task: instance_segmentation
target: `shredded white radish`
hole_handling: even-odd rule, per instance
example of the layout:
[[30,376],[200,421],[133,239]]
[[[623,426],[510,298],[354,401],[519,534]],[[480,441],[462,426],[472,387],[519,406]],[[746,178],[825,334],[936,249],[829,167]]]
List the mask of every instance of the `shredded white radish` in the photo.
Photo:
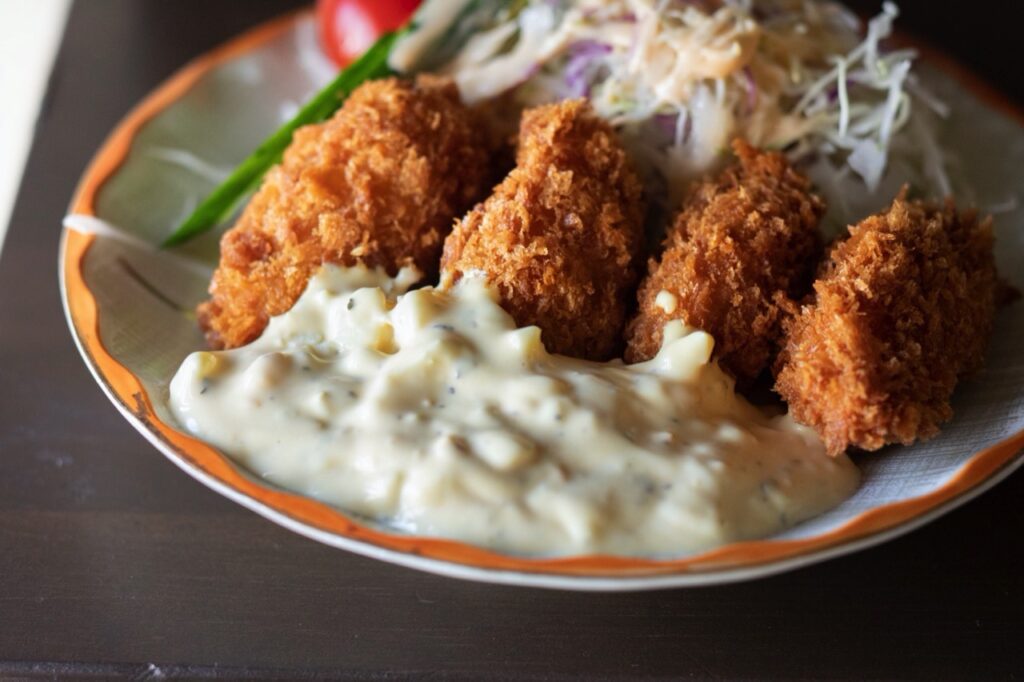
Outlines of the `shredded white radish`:
[[[916,168],[914,183],[933,196],[950,191],[944,156],[929,117],[947,115],[949,109],[926,90],[912,72],[915,51],[886,49],[899,9],[890,1],[863,29],[857,17],[837,3],[811,0],[521,0],[478,3],[494,15],[488,28],[473,35],[439,70],[454,76],[466,101],[475,102],[511,91],[523,106],[586,95],[599,113],[615,124],[653,182],[674,202],[692,179],[721,165],[732,137],[744,137],[754,145],[783,150],[810,173],[819,186],[839,188],[834,178],[816,177],[822,172],[840,173],[846,189],[855,175],[870,194],[882,191],[893,152],[901,153],[901,169]],[[427,0],[419,17],[452,16],[451,0]],[[915,144],[894,144],[910,134],[907,124],[913,121]],[[405,54],[406,67],[416,61]]]

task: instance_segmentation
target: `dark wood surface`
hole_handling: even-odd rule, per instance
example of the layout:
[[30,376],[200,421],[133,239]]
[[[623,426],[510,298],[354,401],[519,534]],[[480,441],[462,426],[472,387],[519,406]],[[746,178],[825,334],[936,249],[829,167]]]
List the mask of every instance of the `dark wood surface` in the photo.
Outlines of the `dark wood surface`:
[[[906,537],[868,551],[772,578],[722,587],[633,594],[585,594],[488,586],[426,575],[333,550],[285,531],[207,490],[170,464],[123,420],[90,378],[66,330],[57,291],[56,258],[61,217],[78,177],[97,146],[130,106],[189,58],[298,3],[245,0],[81,0],[74,6],[0,263],[0,678],[25,676],[252,677],[434,675],[441,677],[624,678],[643,676],[715,678],[949,678],[1016,679],[1024,676],[1024,475],[1018,473],[983,497]],[[906,6],[908,24],[986,69],[1020,100],[1019,59],[1000,63],[988,50],[979,57],[973,46],[1011,40],[1012,23],[996,26],[994,39],[982,24],[944,22],[924,13],[942,2]]]

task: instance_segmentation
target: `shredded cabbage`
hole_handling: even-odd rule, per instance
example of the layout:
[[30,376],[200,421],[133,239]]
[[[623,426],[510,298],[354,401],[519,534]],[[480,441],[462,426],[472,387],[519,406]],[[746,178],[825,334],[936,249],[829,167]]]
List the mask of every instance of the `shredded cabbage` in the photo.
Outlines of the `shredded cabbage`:
[[[760,147],[783,150],[810,175],[830,202],[833,223],[843,224],[863,216],[865,200],[875,199],[869,210],[878,210],[880,193],[893,194],[903,181],[932,196],[951,192],[944,151],[937,140],[934,118],[947,115],[947,108],[926,90],[913,73],[914,50],[885,50],[898,10],[891,2],[864,29],[855,15],[837,3],[808,0],[521,0],[487,5],[490,16],[442,63],[431,62],[432,69],[453,76],[466,100],[473,103],[510,92],[521,106],[586,95],[598,113],[614,123],[657,192],[674,206],[691,181],[723,164],[731,138],[739,136]],[[453,17],[453,0],[427,0],[416,20],[428,26],[433,15]],[[399,70],[416,70],[418,58],[406,52]],[[475,3],[462,0],[465,15]]]

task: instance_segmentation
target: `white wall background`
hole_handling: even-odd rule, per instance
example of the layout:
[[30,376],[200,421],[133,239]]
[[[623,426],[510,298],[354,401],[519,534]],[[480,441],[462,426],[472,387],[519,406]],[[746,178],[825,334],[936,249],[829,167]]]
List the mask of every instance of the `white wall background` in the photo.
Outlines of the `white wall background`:
[[0,0],[0,91],[3,101],[0,111],[0,245],[1,249],[32,138],[35,123],[70,5],[70,0]]

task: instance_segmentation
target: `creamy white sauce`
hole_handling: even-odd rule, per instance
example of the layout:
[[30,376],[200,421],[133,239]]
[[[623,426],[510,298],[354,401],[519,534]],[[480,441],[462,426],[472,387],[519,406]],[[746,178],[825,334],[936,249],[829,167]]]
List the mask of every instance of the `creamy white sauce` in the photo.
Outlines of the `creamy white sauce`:
[[677,309],[678,301],[677,297],[669,291],[662,290],[655,296],[655,305],[661,309],[667,314],[671,315]]
[[708,334],[669,324],[661,352],[649,362],[625,367],[621,362],[598,364],[546,353],[537,327],[517,328],[482,280],[470,278],[447,292],[428,287],[402,293],[415,278],[409,272],[390,280],[382,271],[325,266],[292,310],[272,320],[261,338],[248,346],[226,352],[197,352],[187,358],[171,383],[171,407],[182,425],[267,480],[410,532],[452,538],[511,552],[559,555],[590,552],[665,556],[771,534],[837,505],[857,487],[859,472],[846,457],[829,458],[816,434],[784,417],[768,417],[734,393],[732,383],[710,359],[713,342]]

